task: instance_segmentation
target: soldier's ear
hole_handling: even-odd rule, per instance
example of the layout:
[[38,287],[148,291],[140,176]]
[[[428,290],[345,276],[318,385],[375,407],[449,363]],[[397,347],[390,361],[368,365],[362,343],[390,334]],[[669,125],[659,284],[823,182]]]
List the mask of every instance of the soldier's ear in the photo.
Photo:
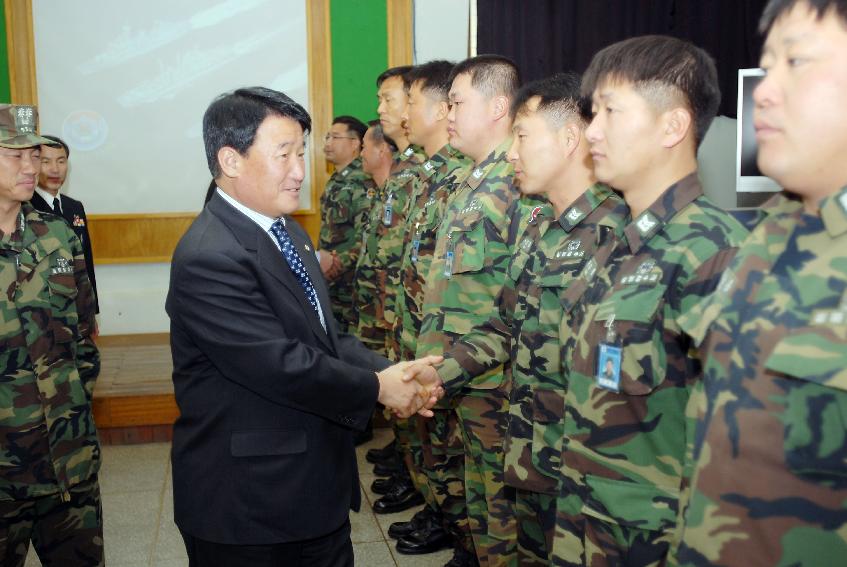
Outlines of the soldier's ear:
[[448,101],[439,101],[436,116],[437,121],[441,121],[446,119],[450,109]]
[[693,125],[691,112],[682,107],[677,107],[664,112],[661,118],[663,130],[663,146],[668,149],[674,147],[683,141],[692,129]]
[[238,177],[241,169],[242,156],[233,148],[229,146],[224,146],[218,150],[217,157],[221,172],[226,176],[232,178]]
[[496,121],[500,120],[504,117],[508,117],[510,106],[508,98],[499,94],[491,99],[492,118]]
[[570,156],[576,151],[580,144],[582,135],[582,130],[579,125],[573,122],[567,122],[558,130],[558,135],[563,146],[566,150],[566,155]]

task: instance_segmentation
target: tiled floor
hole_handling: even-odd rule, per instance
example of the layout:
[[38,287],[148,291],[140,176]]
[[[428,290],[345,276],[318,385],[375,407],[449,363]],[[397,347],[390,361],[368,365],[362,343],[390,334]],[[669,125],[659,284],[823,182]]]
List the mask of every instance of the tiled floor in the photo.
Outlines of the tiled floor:
[[[182,540],[173,522],[172,493],[168,443],[124,446],[103,446],[103,465],[100,478],[104,512],[104,532],[106,563],[108,567],[186,567],[187,561]],[[389,515],[374,515],[370,506],[376,497],[368,488],[374,479],[371,465],[365,461],[364,454],[370,447],[381,447],[390,440],[391,432],[387,429],[377,429],[375,439],[357,449],[364,498],[361,513],[351,513],[352,535],[357,567],[423,567],[444,565],[452,556],[449,550],[422,556],[405,556],[397,553],[392,540],[385,535],[391,522],[409,520],[416,509]],[[34,552],[30,552],[26,567],[41,567]]]

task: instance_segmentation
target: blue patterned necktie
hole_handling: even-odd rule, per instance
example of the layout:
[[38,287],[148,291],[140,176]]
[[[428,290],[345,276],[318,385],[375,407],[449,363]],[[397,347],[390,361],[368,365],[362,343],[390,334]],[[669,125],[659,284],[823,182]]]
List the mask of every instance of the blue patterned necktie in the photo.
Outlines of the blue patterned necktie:
[[304,291],[309,302],[317,314],[323,326],[323,319],[320,310],[317,294],[311,279],[294,245],[290,236],[281,220],[277,219],[273,224],[270,229],[279,244],[282,254],[291,270],[295,275]]

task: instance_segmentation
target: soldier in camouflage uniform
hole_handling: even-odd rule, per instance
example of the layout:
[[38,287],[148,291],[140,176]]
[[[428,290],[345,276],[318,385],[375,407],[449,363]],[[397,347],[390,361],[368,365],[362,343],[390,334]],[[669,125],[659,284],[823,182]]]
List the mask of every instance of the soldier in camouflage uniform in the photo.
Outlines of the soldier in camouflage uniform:
[[699,361],[693,357],[691,340],[680,330],[680,315],[712,291],[746,232],[739,223],[704,197],[697,176],[696,150],[718,108],[720,97],[714,63],[704,51],[678,39],[647,35],[614,44],[595,55],[583,78],[583,94],[592,98],[593,120],[586,131],[598,179],[622,191],[633,220],[597,250],[565,293],[562,323],[563,367],[566,382],[561,460],[562,480],[553,555],[554,564],[645,566],[665,562],[678,513],[687,435],[685,409],[691,390],[702,376]]
[[386,238],[393,239],[398,232],[402,234],[412,181],[415,177],[417,168],[425,159],[420,148],[409,145],[401,120],[407,100],[407,87],[404,76],[411,67],[396,67],[386,71],[377,79],[379,104],[378,111],[383,131],[398,146],[398,152],[388,180],[378,195],[378,201],[373,202],[368,218],[366,231],[362,233],[361,249],[356,268],[355,285],[355,303],[359,318],[356,333],[364,344],[376,352],[387,356],[388,334],[393,325],[393,315],[386,312],[386,293],[389,271],[394,271],[394,278],[399,268],[399,254],[389,254]]
[[847,145],[847,117],[841,85],[847,84],[843,54],[847,52],[847,2],[840,0],[814,2],[782,0],[769,2],[759,26],[767,35],[760,64],[768,72],[754,92],[760,170],[788,189],[764,205],[765,218],[743,244],[715,292],[680,321],[700,347],[704,362],[704,379],[692,396],[690,415],[699,419],[695,437],[692,487],[674,565],[800,565],[812,567],[843,564],[847,555],[847,426],[847,168],[843,156]]
[[[422,316],[423,293],[435,243],[435,235],[444,211],[444,206],[458,176],[470,166],[470,161],[448,144],[447,117],[449,110],[448,95],[453,64],[446,61],[432,61],[416,67],[409,74],[410,90],[407,108],[404,118],[410,142],[421,146],[429,158],[422,166],[412,188],[411,203],[403,236],[399,283],[396,289],[394,335],[391,352],[397,360],[414,360]],[[411,468],[416,487],[424,495],[427,506],[410,521],[393,525],[388,534],[399,538],[397,548],[400,553],[424,553],[452,546],[451,528],[442,515],[441,509],[448,508],[447,517],[466,517],[464,495],[441,482],[441,471],[444,463],[445,449],[443,442],[437,436],[433,445],[427,420],[412,418],[413,428],[410,433]],[[442,408],[437,412],[440,420],[449,409]],[[461,439],[455,438],[455,445],[461,450]]]
[[[460,63],[453,70],[449,113],[450,144],[474,161],[474,168],[450,198],[438,232],[424,300],[424,314],[417,353],[442,353],[472,328],[488,319],[497,296],[503,285],[512,251],[508,245],[509,219],[529,213],[521,205],[518,191],[513,185],[513,168],[506,158],[506,151],[511,144],[510,102],[519,86],[519,72],[510,60],[498,56],[479,56]],[[464,454],[449,455],[449,469],[444,472],[456,486],[463,478],[468,517],[476,557],[482,565],[495,564],[514,558],[514,512],[510,499],[505,496],[503,480],[503,441],[508,404],[507,368],[501,365],[473,380],[452,399],[464,445]],[[451,565],[463,565],[475,563],[466,541],[461,541]],[[449,439],[451,427],[445,427],[441,439]]]
[[92,566],[103,565],[102,517],[97,473],[100,465],[100,451],[92,414],[92,396],[100,358],[89,334],[94,327],[94,297],[87,275],[82,246],[68,224],[61,217],[36,211],[29,203],[40,167],[40,145],[50,142],[36,135],[37,115],[36,107],[4,105],[0,106],[0,287],[3,296],[0,305],[0,362],[2,403],[0,413],[0,520],[0,561],[4,565],[23,566],[30,540],[43,564]]
[[559,324],[563,314],[562,297],[570,282],[602,241],[623,221],[628,211],[620,198],[606,186],[595,181],[584,133],[586,122],[580,112],[579,76],[566,73],[524,86],[512,106],[514,141],[508,157],[514,165],[520,189],[524,195],[544,195],[548,200],[524,218],[513,217],[508,244],[514,251],[503,288],[497,300],[497,313],[459,340],[446,355],[438,371],[448,395],[457,393],[474,377],[510,361],[512,377],[508,425],[505,441],[505,484],[514,489],[517,524],[517,563],[521,565],[547,565],[552,544],[559,484],[565,385],[561,373]]
[[372,196],[376,186],[370,176],[362,170],[362,164],[359,154],[367,126],[352,116],[339,116],[334,119],[330,130],[325,137],[324,152],[328,161],[336,167],[320,198],[321,223],[319,241],[319,258],[329,289],[333,313],[343,332],[348,332],[357,322],[356,312],[352,303],[353,280],[356,264],[361,246],[361,237],[371,202],[368,197],[369,190]]

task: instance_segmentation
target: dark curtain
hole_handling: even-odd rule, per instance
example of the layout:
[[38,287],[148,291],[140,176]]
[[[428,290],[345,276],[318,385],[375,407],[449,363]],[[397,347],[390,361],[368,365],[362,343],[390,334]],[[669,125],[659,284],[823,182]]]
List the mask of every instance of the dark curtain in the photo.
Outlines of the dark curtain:
[[737,82],[737,69],[757,67],[762,39],[757,31],[758,19],[768,0],[477,0],[477,52],[502,54],[511,58],[520,66],[524,81],[538,79],[562,70],[584,71],[595,52],[612,43],[634,36],[648,34],[665,34],[688,40],[709,52],[716,62],[723,99],[719,113],[732,117],[736,116]]

